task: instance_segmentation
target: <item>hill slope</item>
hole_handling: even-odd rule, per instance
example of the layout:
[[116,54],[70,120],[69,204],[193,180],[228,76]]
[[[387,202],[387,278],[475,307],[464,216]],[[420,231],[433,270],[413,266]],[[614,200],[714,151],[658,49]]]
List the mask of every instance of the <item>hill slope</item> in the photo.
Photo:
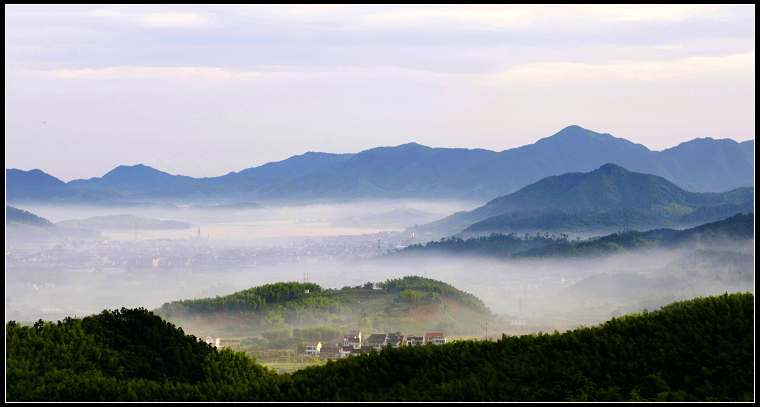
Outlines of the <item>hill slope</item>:
[[214,349],[143,309],[108,311],[81,320],[69,318],[56,324],[39,321],[33,326],[6,325],[7,356],[6,397],[10,401],[458,401],[754,401],[754,295],[737,293],[673,303],[657,311],[617,317],[599,326],[561,333],[503,337],[497,341],[463,341],[437,346],[404,346],[349,358],[290,374],[277,375],[238,352]]
[[[443,282],[425,278],[409,276],[402,279],[390,280],[379,285],[380,290],[369,287],[345,287],[340,290],[326,290],[316,284],[291,282],[266,285],[215,298],[176,301],[165,304],[154,312],[180,324],[189,331],[204,335],[208,332],[224,332],[225,336],[242,337],[260,336],[265,332],[274,328],[296,329],[326,325],[379,332],[413,332],[417,333],[445,331],[450,334],[467,334],[480,331],[480,326],[494,317],[482,301]],[[426,314],[428,318],[416,318],[417,314]],[[413,291],[418,294],[400,294],[404,291]]]

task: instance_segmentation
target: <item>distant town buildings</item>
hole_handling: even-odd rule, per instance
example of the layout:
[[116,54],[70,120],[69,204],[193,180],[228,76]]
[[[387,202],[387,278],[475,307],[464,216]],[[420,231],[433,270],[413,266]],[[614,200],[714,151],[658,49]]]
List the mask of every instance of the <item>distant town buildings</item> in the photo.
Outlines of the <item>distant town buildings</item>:
[[38,250],[9,246],[6,241],[6,271],[30,267],[59,270],[68,274],[119,274],[133,270],[184,270],[200,268],[242,268],[264,267],[291,263],[316,263],[377,256],[377,239],[373,236],[333,236],[314,241],[295,242],[287,246],[265,246],[254,247],[247,245],[234,246],[227,242],[214,242],[198,228],[194,235],[184,239],[166,239],[127,241],[82,240],[74,241],[67,239],[60,244],[48,247],[41,246]]

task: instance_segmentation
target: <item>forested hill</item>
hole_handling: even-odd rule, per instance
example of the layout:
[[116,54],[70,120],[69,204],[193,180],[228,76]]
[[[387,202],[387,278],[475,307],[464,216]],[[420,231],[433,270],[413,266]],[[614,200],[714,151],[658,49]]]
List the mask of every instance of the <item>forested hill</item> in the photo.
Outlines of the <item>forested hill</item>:
[[144,309],[108,311],[81,319],[68,318],[57,323],[39,321],[32,326],[20,326],[12,321],[6,325],[6,401],[285,401],[306,402],[349,401],[353,402],[454,401],[754,401],[754,295],[737,293],[674,303],[659,310],[615,318],[598,326],[560,333],[503,337],[496,341],[459,341],[442,345],[404,346],[344,359],[281,376],[261,366],[242,353],[212,348]]
[[[754,203],[754,187],[744,187],[721,193],[698,193],[686,191],[662,177],[629,171],[615,164],[606,164],[589,173],[569,173],[545,178],[513,193],[496,198],[484,205],[469,212],[460,212],[438,221],[409,230],[420,234],[430,231],[441,231],[455,234],[465,230],[472,232],[524,232],[538,229],[572,232],[593,227],[617,230],[645,226],[663,227],[672,222],[714,221],[709,215],[729,216]],[[703,208],[714,209],[701,212],[695,219],[682,218]]]
[[559,236],[538,235],[529,235],[519,236],[514,233],[507,234],[493,233],[488,236],[471,237],[467,239],[453,237],[443,238],[438,241],[431,241],[425,244],[414,244],[390,253],[391,256],[406,256],[418,254],[448,254],[460,256],[467,255],[507,257],[511,255],[532,249],[546,246],[555,243],[568,242],[567,236],[563,234]]
[[[272,327],[289,330],[322,325],[339,329],[342,324],[347,329],[359,329],[377,332],[440,332],[444,330],[450,334],[469,334],[480,330],[481,325],[492,321],[494,317],[481,299],[440,281],[414,276],[398,278],[375,284],[369,282],[363,286],[324,289],[315,283],[282,282],[255,287],[228,295],[209,298],[175,301],[163,305],[154,311],[159,315],[181,323],[188,328],[207,329],[229,319],[239,320],[242,327],[238,334],[252,336],[265,336],[271,332]],[[225,329],[224,323],[217,329]]]
[[608,253],[619,253],[632,250],[675,247],[692,243],[698,243],[703,245],[718,244],[735,241],[745,241],[754,239],[754,213],[738,214],[720,221],[710,223],[684,230],[661,229],[644,232],[631,231],[623,233],[617,233],[602,237],[580,242],[562,242],[528,250],[514,255],[518,258],[539,257],[580,256],[596,255]]
[[[281,283],[269,284],[244,290],[225,296],[218,296],[211,298],[188,300],[182,300],[164,304],[160,309],[160,312],[165,312],[169,315],[175,315],[179,313],[194,313],[240,311],[254,311],[264,309],[268,304],[272,305],[280,303],[297,302],[316,302],[309,299],[316,298],[321,298],[320,294],[324,290],[319,285],[312,283],[287,282]],[[319,304],[308,304],[322,309],[327,304],[323,301]]]
[[565,234],[556,235],[547,233],[531,235],[493,233],[488,236],[471,237],[466,239],[455,237],[443,238],[439,241],[431,241],[425,244],[414,244],[391,254],[395,256],[401,255],[430,254],[480,255],[521,258],[529,257],[582,256],[616,253],[643,248],[672,247],[682,244],[699,241],[703,243],[754,239],[754,213],[735,215],[722,220],[683,230],[667,229],[656,229],[645,232],[627,231],[623,233],[615,233],[582,241],[578,240],[570,241]]

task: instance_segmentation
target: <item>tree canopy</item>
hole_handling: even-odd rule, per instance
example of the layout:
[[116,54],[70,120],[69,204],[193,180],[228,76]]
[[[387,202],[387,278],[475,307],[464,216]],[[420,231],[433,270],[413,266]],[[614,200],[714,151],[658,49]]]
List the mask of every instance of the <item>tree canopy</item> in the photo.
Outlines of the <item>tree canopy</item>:
[[754,401],[754,295],[736,293],[673,303],[656,311],[625,315],[600,325],[561,333],[501,337],[498,341],[458,341],[444,345],[404,346],[344,359],[289,374],[278,375],[239,352],[215,349],[143,308],[107,311],[82,319],[70,318],[54,323],[40,320],[32,326],[22,326],[12,321],[6,325],[6,396],[8,401]]

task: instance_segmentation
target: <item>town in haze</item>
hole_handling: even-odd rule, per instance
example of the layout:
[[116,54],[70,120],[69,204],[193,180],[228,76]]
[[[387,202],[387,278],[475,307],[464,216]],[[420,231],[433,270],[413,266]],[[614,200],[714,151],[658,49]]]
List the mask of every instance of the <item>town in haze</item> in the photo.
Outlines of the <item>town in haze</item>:
[[755,180],[755,5],[24,5],[6,5],[5,270],[6,402],[120,402],[124,401],[181,402],[723,402],[754,402]]

